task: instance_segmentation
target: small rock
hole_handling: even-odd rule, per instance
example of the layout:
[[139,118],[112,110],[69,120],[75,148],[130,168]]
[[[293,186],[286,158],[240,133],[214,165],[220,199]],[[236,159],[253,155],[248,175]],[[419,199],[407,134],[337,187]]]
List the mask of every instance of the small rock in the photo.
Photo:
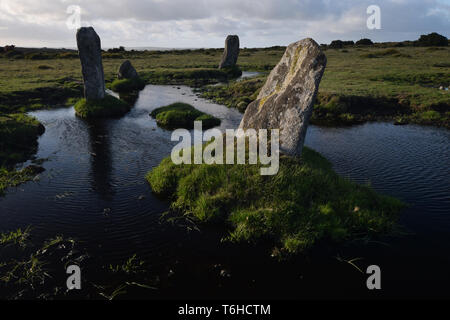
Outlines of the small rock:
[[138,198],[138,200],[144,200],[146,197],[144,195],[140,195]]
[[137,72],[129,60],[127,60],[123,62],[119,68],[118,73],[118,79],[136,79],[139,77]]

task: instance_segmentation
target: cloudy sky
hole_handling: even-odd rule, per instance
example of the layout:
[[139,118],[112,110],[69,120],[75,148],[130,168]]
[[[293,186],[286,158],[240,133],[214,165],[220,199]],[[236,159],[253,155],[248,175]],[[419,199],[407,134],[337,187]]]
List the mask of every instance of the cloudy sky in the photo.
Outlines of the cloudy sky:
[[[221,47],[227,34],[239,34],[241,41],[241,47],[260,47],[276,45],[285,45],[305,37],[313,37],[318,43],[328,43],[333,39],[356,40],[365,37],[378,41],[416,40],[420,34],[438,32],[450,38],[450,0],[252,0],[54,0],[0,0],[0,46],[8,44],[31,47],[76,47],[74,27],[77,21],[77,8],[81,9],[80,20],[82,26],[92,25],[100,36],[103,48],[122,46],[130,47],[170,47],[174,48]],[[378,5],[381,10],[381,30],[368,30],[366,22],[369,16],[366,11],[369,5]]]

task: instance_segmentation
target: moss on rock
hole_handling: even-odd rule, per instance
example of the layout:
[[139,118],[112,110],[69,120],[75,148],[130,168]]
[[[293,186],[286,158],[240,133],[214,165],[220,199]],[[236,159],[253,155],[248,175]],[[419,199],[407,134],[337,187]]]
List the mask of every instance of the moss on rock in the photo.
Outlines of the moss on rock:
[[145,86],[145,82],[142,79],[138,78],[134,78],[132,79],[117,79],[112,82],[111,87],[110,85],[111,89],[112,90],[116,92],[123,93],[142,90]]

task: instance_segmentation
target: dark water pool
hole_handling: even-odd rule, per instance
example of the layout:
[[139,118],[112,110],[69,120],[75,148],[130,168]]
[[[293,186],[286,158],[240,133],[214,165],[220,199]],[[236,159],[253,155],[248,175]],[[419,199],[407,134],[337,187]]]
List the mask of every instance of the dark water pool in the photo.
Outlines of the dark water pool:
[[[330,298],[363,297],[450,297],[450,130],[410,125],[398,127],[388,123],[372,123],[346,128],[323,128],[310,126],[306,144],[326,156],[339,174],[360,183],[369,183],[379,192],[398,197],[411,205],[403,213],[401,222],[408,232],[405,236],[388,240],[388,244],[372,243],[366,246],[352,245],[314,250],[310,255],[281,263],[270,258],[265,250],[246,245],[236,246],[220,242],[215,230],[208,230],[198,233],[160,223],[160,214],[167,210],[167,204],[153,196],[144,178],[145,174],[169,154],[175,142],[170,141],[170,132],[159,128],[148,114],[154,108],[178,101],[190,103],[199,109],[222,119],[221,129],[237,127],[242,116],[235,110],[197,98],[189,87],[147,86],[141,93],[133,109],[123,118],[90,123],[77,118],[72,108],[32,112],[46,126],[46,133],[40,138],[37,158],[47,158],[43,165],[46,169],[38,181],[30,182],[8,191],[5,197],[0,198],[0,230],[4,231],[32,225],[37,238],[44,239],[60,234],[73,237],[88,244],[89,253],[98,260],[118,263],[136,253],[162,272],[178,268],[183,277],[176,286],[161,289],[161,297],[248,297]],[[368,292],[365,285],[365,276],[352,266],[336,259],[336,255],[348,259],[359,257],[358,266],[364,270],[370,263],[381,266],[383,289],[378,293]],[[218,264],[230,271],[232,277],[225,282],[215,275],[214,265]]]

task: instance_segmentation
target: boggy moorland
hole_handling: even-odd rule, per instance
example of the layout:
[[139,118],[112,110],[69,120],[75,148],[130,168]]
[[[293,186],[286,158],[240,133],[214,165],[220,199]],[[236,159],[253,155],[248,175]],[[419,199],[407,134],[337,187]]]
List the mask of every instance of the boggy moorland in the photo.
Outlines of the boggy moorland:
[[[287,157],[281,159],[279,175],[267,178],[257,175],[259,167],[243,166],[175,166],[168,158],[146,175],[153,192],[172,203],[169,215],[164,218],[189,230],[205,230],[218,243],[223,240],[237,245],[226,250],[252,250],[257,242],[262,255],[270,255],[281,264],[292,255],[302,255],[313,246],[320,247],[327,242],[340,244],[357,239],[370,241],[399,232],[397,221],[404,204],[393,198],[379,195],[369,187],[350,182],[336,174],[328,161],[315,151],[306,148],[301,161]],[[412,123],[449,127],[450,118],[448,85],[449,49],[445,47],[402,47],[391,44],[378,44],[371,46],[348,46],[340,49],[324,48],[328,63],[319,91],[311,122],[316,125],[339,126],[381,120],[399,124]],[[22,169],[14,166],[31,158],[38,148],[37,137],[44,132],[43,126],[26,112],[72,106],[82,97],[82,83],[79,58],[76,52],[47,50],[23,51],[16,49],[1,54],[0,63],[4,76],[0,77],[1,145],[1,192],[38,176],[46,159],[34,159],[34,163]],[[125,51],[118,49],[102,53],[107,86],[113,90],[118,66],[125,59],[130,59],[145,84],[161,85],[192,86],[199,96],[244,112],[248,104],[255,99],[269,72],[277,64],[284,52],[284,46],[260,49],[241,49],[238,64],[241,70],[260,72],[255,78],[234,80],[236,71],[216,69],[223,49],[211,49],[164,51]],[[2,230],[2,252],[13,260],[0,261],[4,273],[2,287],[9,297],[35,297],[39,295],[43,298],[66,296],[64,292],[49,292],[59,287],[56,280],[46,280],[49,270],[58,270],[57,260],[82,262],[89,255],[76,239],[56,235],[50,239],[33,240],[33,231],[25,225],[19,230]],[[131,291],[138,296],[142,293],[154,297],[159,286],[171,294],[170,287],[187,280],[160,279],[158,274],[161,270],[149,272],[148,262],[131,253],[128,260],[114,264],[105,260],[95,267],[106,270],[95,285],[91,283],[88,296],[112,299]],[[216,265],[222,281],[230,276],[226,267]],[[187,276],[192,265],[180,267],[182,275]],[[250,249],[238,249],[238,243],[250,243]],[[110,214],[106,207],[105,216]]]
[[[367,46],[348,46],[338,49],[325,49],[328,65],[321,83],[311,123],[325,125],[345,125],[377,120],[389,120],[399,124],[412,123],[449,127],[449,93],[448,88],[450,80],[448,74],[450,56],[448,47],[404,47],[392,42]],[[82,95],[82,78],[77,51],[41,49],[20,49],[12,48],[5,52],[6,46],[0,54],[0,66],[3,74],[0,80],[0,110],[2,126],[2,164],[25,159],[20,148],[9,150],[8,137],[22,135],[29,138],[28,145],[33,145],[36,132],[42,132],[37,123],[33,126],[22,125],[34,121],[20,116],[23,121],[11,120],[28,111],[74,105]],[[268,73],[278,62],[284,51],[284,46],[259,49],[241,49],[238,64],[243,71],[259,71],[261,75],[247,80],[212,86],[205,85],[229,80],[229,75],[216,68],[223,49],[178,50],[174,51],[125,51],[121,49],[111,49],[103,53],[103,63],[107,85],[111,87],[116,77],[117,69],[123,59],[130,59],[145,82],[149,84],[183,84],[197,87],[202,96],[218,103],[237,108],[242,112],[251,101],[255,99]]]

